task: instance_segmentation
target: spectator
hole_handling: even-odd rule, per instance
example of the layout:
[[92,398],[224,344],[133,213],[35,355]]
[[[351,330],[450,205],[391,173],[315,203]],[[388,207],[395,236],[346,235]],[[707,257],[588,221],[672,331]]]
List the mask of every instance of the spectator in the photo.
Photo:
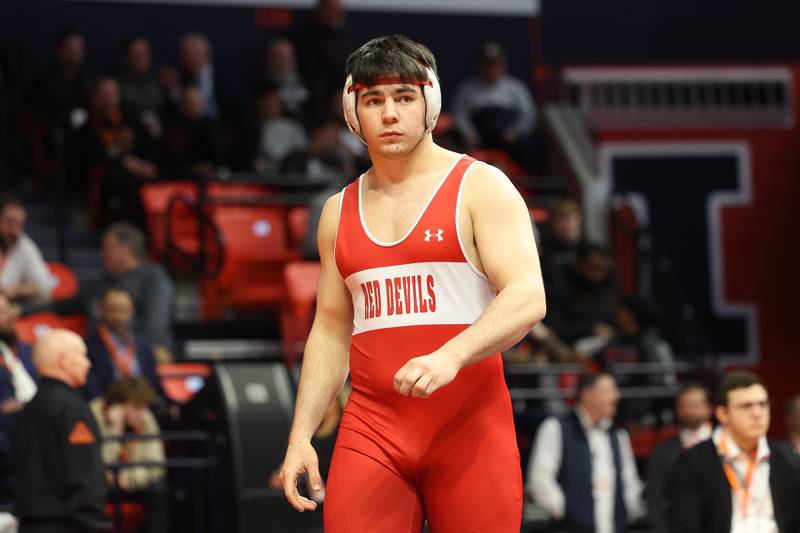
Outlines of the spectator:
[[122,112],[120,105],[120,85],[114,78],[100,77],[93,84],[90,120],[76,132],[74,152],[76,181],[82,178],[88,180],[90,206],[93,212],[95,226],[103,226],[117,220],[128,220],[140,225],[144,224],[144,211],[139,199],[138,188],[140,183],[153,180],[158,176],[158,169],[154,162],[155,150],[145,131],[128,122]]
[[266,75],[266,82],[277,87],[281,103],[285,114],[295,119],[302,119],[305,115],[306,108],[310,100],[310,92],[303,83],[297,67],[295,48],[290,40],[282,38],[274,40],[266,49],[264,55]]
[[550,280],[567,265],[572,263],[576,260],[578,247],[583,241],[582,213],[577,203],[571,199],[563,199],[553,204],[550,213],[550,218],[542,237],[542,251],[541,258],[542,268],[546,281]]
[[251,129],[250,139],[251,153],[250,161],[252,170],[259,172],[278,170],[282,160],[291,152],[305,149],[308,143],[308,139],[302,125],[294,119],[283,116],[282,103],[278,86],[273,84],[258,87],[255,94],[256,114],[256,120]]
[[183,91],[179,105],[178,114],[165,124],[165,150],[164,174],[171,179],[188,179],[205,180],[214,178],[221,163],[223,149],[219,124],[206,113],[202,91],[196,86],[187,86]]
[[16,301],[48,300],[51,287],[49,270],[38,247],[24,231],[27,213],[23,204],[13,197],[6,197],[0,204],[0,292],[10,299]]
[[353,160],[349,152],[339,141],[339,132],[340,126],[338,120],[332,117],[325,117],[310,127],[310,141],[307,149],[292,152],[284,160],[281,166],[282,172],[305,174],[307,180],[312,183],[328,183],[339,180],[343,175],[348,176],[352,175],[354,169]]
[[77,295],[72,298],[37,306],[32,305],[22,308],[24,314],[42,311],[51,311],[63,315],[83,312],[88,315],[93,324],[98,324],[99,318],[95,313],[107,288],[113,286],[127,291],[133,299],[135,312],[133,330],[136,337],[154,343],[157,358],[169,358],[163,351],[172,347],[172,311],[174,296],[174,286],[162,266],[146,261],[145,237],[142,231],[127,223],[120,222],[112,225],[105,231],[102,241],[102,252],[104,277],[92,283],[82,284]]
[[123,41],[124,69],[120,81],[122,101],[122,108],[125,114],[146,130],[152,140],[161,138],[162,130],[161,114],[164,108],[164,93],[158,81],[151,72],[151,49],[149,40],[141,35]]
[[206,36],[200,33],[187,33],[180,40],[179,50],[181,69],[180,73],[170,67],[163,67],[161,73],[161,80],[174,102],[181,101],[185,92],[182,88],[188,86],[196,87],[201,97],[202,114],[213,120],[217,120],[221,118],[219,95],[212,58],[211,46]]
[[668,483],[667,518],[671,533],[744,533],[767,532],[800,533],[800,507],[797,502],[800,491],[800,476],[797,456],[784,447],[768,443],[766,436],[770,421],[770,404],[767,390],[756,376],[747,372],[730,372],[722,381],[718,390],[715,414],[721,425],[713,431],[712,438],[682,452],[677,459]]
[[[674,368],[675,360],[672,348],[661,336],[658,327],[661,313],[656,303],[640,294],[633,293],[622,298],[616,313],[616,333],[609,343],[594,356],[595,361],[604,369],[615,375],[619,385],[625,387],[648,386],[653,387],[674,385],[677,381]],[[618,418],[625,421],[637,420],[651,412],[656,403],[654,398],[636,398],[624,400],[620,407],[621,416]],[[616,374],[614,365],[642,363],[653,365],[646,373],[634,374],[624,373]]]
[[12,433],[12,448],[19,489],[16,511],[21,523],[20,532],[100,532],[111,527],[104,510],[106,495],[104,467],[100,451],[99,431],[91,411],[77,390],[84,384],[90,363],[86,357],[85,346],[79,336],[66,330],[54,329],[44,334],[35,345],[34,360],[42,381],[36,395],[19,416]]
[[501,148],[509,151],[518,162],[530,169],[535,161],[533,157],[534,143],[532,134],[536,123],[536,109],[529,89],[522,81],[508,75],[506,55],[500,45],[494,42],[484,44],[480,57],[479,76],[464,82],[457,90],[453,106],[455,126],[463,136],[470,147]]
[[535,501],[545,509],[551,518],[569,533],[623,533],[627,531],[627,524],[644,514],[641,499],[642,485],[637,472],[635,461],[627,432],[612,426],[620,393],[613,377],[607,373],[582,374],[577,387],[577,405],[570,414],[562,418],[549,418],[543,422],[538,432],[532,457],[528,467],[528,487]]
[[667,480],[681,451],[692,447],[710,438],[712,431],[711,416],[712,408],[707,389],[698,383],[689,383],[682,388],[675,401],[675,410],[680,429],[678,434],[656,446],[649,458],[646,494],[650,520],[655,533],[668,533],[669,529],[665,514],[666,500],[664,496]]
[[[165,463],[165,454],[163,442],[156,438],[137,439],[136,436],[157,436],[161,433],[159,425],[149,407],[155,398],[155,393],[146,380],[139,377],[127,377],[110,384],[104,396],[91,401],[90,408],[97,422],[103,442],[101,450],[104,463],[109,466],[121,463]],[[114,482],[125,494],[125,500],[137,500],[143,503],[145,510],[145,523],[143,531],[147,533],[166,533],[169,529],[169,495],[165,480],[164,466],[129,466],[117,470]],[[134,439],[121,440],[127,431],[133,432]]]
[[[15,319],[8,299],[0,293],[0,505],[12,506],[16,498],[17,486],[11,454],[10,431],[16,416],[37,392],[38,375],[34,366],[31,346],[18,341],[14,327]],[[0,531],[4,531],[2,519],[0,514]]]
[[12,414],[22,410],[23,406],[31,400],[37,391],[38,375],[35,370],[32,347],[17,338],[15,327],[16,318],[13,313],[9,300],[4,296],[0,294],[0,415]]
[[133,301],[130,294],[124,290],[116,287],[108,287],[103,295],[100,305],[100,323],[95,331],[87,339],[87,352],[92,365],[86,384],[86,395],[89,400],[102,396],[112,381],[130,377],[141,376],[147,380],[160,397],[165,397],[156,370],[156,361],[152,344],[148,341],[137,338],[132,329],[135,312]]
[[786,414],[787,440],[788,444],[795,453],[800,454],[800,396],[795,396],[787,403]]
[[347,58],[355,48],[345,32],[346,14],[342,0],[318,0],[309,21],[294,34],[292,39],[296,47],[300,70],[302,77],[312,94],[312,101],[320,102],[335,89],[340,88],[342,76]]
[[41,109],[46,118],[52,125],[60,127],[68,131],[80,127],[87,118],[87,98],[89,86],[89,77],[84,69],[85,53],[85,44],[83,36],[75,30],[64,30],[57,35],[55,46],[55,63],[49,71],[40,76],[34,88],[34,98],[37,109]]
[[578,247],[575,261],[564,266],[548,287],[548,316],[545,321],[566,343],[573,344],[582,338],[598,338],[597,347],[605,346],[615,334],[614,324],[617,304],[617,287],[612,271],[611,260],[606,250],[596,245],[586,243]]

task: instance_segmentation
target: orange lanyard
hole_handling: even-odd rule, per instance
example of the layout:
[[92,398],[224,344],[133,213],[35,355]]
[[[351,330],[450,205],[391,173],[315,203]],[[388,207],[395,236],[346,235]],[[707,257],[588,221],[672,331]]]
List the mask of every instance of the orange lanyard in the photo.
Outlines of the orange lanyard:
[[749,489],[756,464],[757,447],[749,456],[748,466],[746,474],[743,480],[734,469],[727,458],[728,448],[726,442],[724,432],[720,439],[719,449],[723,455],[723,469],[730,485],[735,494],[742,489],[742,516],[746,517],[747,515],[750,493]]
[[129,342],[124,349],[119,350],[117,345],[111,337],[111,335],[106,326],[101,325],[98,329],[102,340],[107,349],[109,350],[112,360],[122,376],[127,377],[131,376],[136,356],[134,342]]

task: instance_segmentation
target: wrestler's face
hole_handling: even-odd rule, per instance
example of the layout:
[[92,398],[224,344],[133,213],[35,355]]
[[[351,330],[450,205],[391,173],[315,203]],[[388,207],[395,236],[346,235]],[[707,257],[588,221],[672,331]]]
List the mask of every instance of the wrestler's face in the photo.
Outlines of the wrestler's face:
[[426,102],[419,86],[405,83],[377,85],[359,90],[356,108],[364,137],[371,151],[383,156],[392,158],[404,156],[416,147],[425,132],[425,124]]

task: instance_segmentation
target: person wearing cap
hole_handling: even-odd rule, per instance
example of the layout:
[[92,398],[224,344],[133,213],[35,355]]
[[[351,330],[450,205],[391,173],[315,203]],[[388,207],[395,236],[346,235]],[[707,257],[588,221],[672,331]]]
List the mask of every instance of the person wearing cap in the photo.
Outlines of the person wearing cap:
[[469,147],[500,148],[508,150],[519,163],[529,167],[535,163],[533,136],[537,118],[536,108],[530,91],[524,82],[507,74],[507,57],[501,46],[495,42],[487,42],[482,49],[479,61],[478,76],[463,82],[457,90],[453,105],[453,113],[455,125],[466,141]]

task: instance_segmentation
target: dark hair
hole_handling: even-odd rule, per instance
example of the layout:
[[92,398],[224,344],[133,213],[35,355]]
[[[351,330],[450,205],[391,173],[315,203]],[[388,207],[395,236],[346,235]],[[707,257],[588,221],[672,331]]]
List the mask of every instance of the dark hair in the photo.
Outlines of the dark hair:
[[113,76],[106,74],[101,74],[93,80],[91,87],[92,92],[96,91],[100,85],[106,82],[111,81],[115,83],[119,86],[119,80]]
[[696,382],[687,382],[682,386],[675,399],[675,404],[679,403],[682,398],[687,394],[691,392],[696,390],[700,391],[704,394],[706,401],[710,401],[710,395],[708,390],[702,383]]
[[734,371],[725,375],[718,387],[716,392],[715,403],[721,406],[727,406],[729,399],[728,395],[730,391],[744,388],[748,388],[754,385],[759,385],[764,386],[760,378],[751,372],[743,371]]
[[7,193],[0,196],[0,215],[4,212],[7,207],[13,206],[25,209],[24,205],[20,199],[12,194]]
[[61,47],[65,42],[67,40],[73,37],[84,37],[80,32],[73,28],[67,28],[62,30],[57,33],[55,39],[55,43],[56,47]]
[[149,405],[155,400],[156,396],[155,391],[145,378],[138,377],[126,377],[111,383],[106,390],[105,399],[105,403],[106,407],[116,404],[121,404],[129,402],[133,402],[138,404]]
[[270,81],[263,81],[253,85],[251,92],[252,97],[257,100],[264,96],[268,94],[273,94],[278,93],[280,89],[280,85],[276,82]]
[[425,68],[430,68],[438,78],[438,73],[435,59],[432,53],[427,47],[404,36],[395,34],[383,36],[373,39],[364,44],[349,56],[346,63],[346,74],[352,75],[353,83],[362,83],[369,86],[374,84],[378,78],[389,75],[396,75],[404,82],[411,82],[428,79]]
[[798,408],[798,404],[800,404],[800,395],[795,395],[789,399],[786,405],[786,416],[792,416]]
[[620,305],[632,312],[640,328],[645,328],[657,325],[661,318],[661,312],[659,306],[651,299],[637,293],[631,293],[622,298]]
[[124,288],[116,285],[111,285],[106,287],[102,294],[102,300],[100,301],[104,301],[109,295],[114,293],[127,295],[133,303],[133,298],[130,292]]
[[146,259],[146,239],[143,232],[131,224],[126,222],[116,222],[106,229],[104,236],[111,235],[118,241],[131,249],[135,256],[141,260]]
[[576,258],[578,261],[585,260],[594,255],[600,255],[607,258],[609,257],[609,251],[600,245],[589,242],[583,242],[577,247],[576,254]]
[[592,372],[584,372],[579,376],[576,388],[576,397],[578,398],[587,390],[592,388],[602,377],[607,376],[614,379],[608,372],[600,371],[594,371]]
[[149,40],[145,36],[140,34],[136,34],[125,38],[121,41],[120,49],[121,47],[122,52],[127,53],[130,49],[133,44],[137,41],[142,40],[149,44]]

